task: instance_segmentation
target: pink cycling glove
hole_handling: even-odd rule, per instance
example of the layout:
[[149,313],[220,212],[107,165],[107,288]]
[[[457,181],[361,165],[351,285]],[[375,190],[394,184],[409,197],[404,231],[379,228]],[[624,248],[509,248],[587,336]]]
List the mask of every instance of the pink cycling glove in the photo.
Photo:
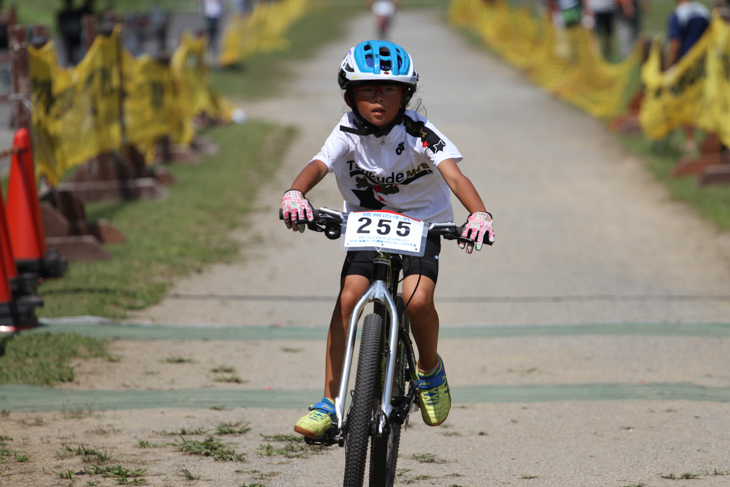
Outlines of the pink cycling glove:
[[472,253],[475,246],[478,252],[484,242],[485,233],[488,237],[488,243],[491,245],[494,241],[494,233],[492,223],[492,217],[490,213],[486,212],[474,212],[469,217],[462,233],[461,238],[469,241],[467,242],[460,240],[458,246],[462,249],[466,248],[466,253]]
[[295,190],[289,190],[284,193],[282,202],[283,218],[287,228],[304,233],[305,225],[293,225],[291,221],[298,221],[306,220],[311,221],[314,219],[312,207],[309,202],[304,196],[301,191]]

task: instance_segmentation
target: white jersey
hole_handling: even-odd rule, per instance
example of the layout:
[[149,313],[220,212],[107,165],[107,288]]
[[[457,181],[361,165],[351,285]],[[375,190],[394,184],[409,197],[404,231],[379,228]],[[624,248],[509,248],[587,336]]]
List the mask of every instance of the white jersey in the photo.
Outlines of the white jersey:
[[353,122],[357,119],[353,113],[346,113],[326,141],[320,152],[312,159],[322,161],[335,174],[338,187],[344,198],[344,208],[345,212],[383,209],[398,212],[419,220],[430,222],[449,222],[454,220],[449,188],[437,167],[445,159],[454,159],[457,163],[463,159],[458,149],[425,118],[414,111],[407,110],[401,123],[393,127],[389,134],[379,137],[371,134],[365,136],[342,131],[341,127],[352,129],[357,127]]
[[374,15],[382,17],[390,17],[394,15],[396,11],[396,7],[395,3],[391,0],[377,0],[372,6],[372,11]]

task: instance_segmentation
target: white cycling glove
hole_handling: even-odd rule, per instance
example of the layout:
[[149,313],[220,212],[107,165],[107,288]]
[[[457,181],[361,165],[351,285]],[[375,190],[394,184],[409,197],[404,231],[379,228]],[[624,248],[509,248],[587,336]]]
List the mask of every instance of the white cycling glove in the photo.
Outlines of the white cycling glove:
[[309,202],[304,196],[301,191],[295,190],[289,190],[284,193],[282,203],[283,217],[286,227],[295,231],[304,232],[305,224],[293,225],[293,222],[307,220],[312,222],[314,218],[312,208]]
[[487,212],[476,212],[469,215],[461,236],[462,239],[468,240],[467,242],[460,240],[458,244],[461,249],[466,248],[466,253],[472,253],[475,246],[477,251],[480,251],[486,234],[490,246],[494,241],[494,234],[491,214]]

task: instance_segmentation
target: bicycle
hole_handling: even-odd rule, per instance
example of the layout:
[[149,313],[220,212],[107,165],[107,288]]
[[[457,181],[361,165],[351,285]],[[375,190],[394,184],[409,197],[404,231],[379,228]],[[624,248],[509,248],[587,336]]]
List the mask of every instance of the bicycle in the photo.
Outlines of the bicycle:
[[[400,214],[388,211],[355,212],[347,214],[325,208],[314,210],[314,220],[291,222],[295,224],[305,224],[311,230],[324,233],[329,239],[339,239],[344,231],[345,237],[344,247],[351,250],[375,250],[374,271],[370,286],[355,306],[348,325],[344,362],[335,407],[337,421],[321,440],[305,437],[306,444],[346,447],[344,487],[362,487],[369,442],[370,454],[369,486],[393,487],[402,427],[407,427],[409,414],[418,411],[416,361],[411,340],[409,319],[405,311],[409,304],[398,291],[402,266],[401,255],[423,256],[427,236],[437,234],[449,240],[461,239],[462,228],[452,223],[425,223]],[[354,353],[358,323],[365,307],[369,302],[374,302],[373,311],[364,318],[351,407],[346,415],[345,410],[349,379]],[[280,220],[284,216],[280,209]]]

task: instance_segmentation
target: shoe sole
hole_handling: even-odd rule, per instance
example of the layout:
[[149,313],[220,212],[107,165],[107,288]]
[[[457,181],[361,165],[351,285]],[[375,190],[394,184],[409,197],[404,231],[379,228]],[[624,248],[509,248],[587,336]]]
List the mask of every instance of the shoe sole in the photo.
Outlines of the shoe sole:
[[442,422],[432,424],[426,421],[426,419],[422,417],[424,424],[426,424],[428,426],[434,427],[438,426],[442,424],[447,420],[448,416],[441,421]]
[[318,436],[309,430],[303,428],[299,426],[295,426],[294,429],[295,432],[312,439],[320,439],[325,435],[319,436]]

